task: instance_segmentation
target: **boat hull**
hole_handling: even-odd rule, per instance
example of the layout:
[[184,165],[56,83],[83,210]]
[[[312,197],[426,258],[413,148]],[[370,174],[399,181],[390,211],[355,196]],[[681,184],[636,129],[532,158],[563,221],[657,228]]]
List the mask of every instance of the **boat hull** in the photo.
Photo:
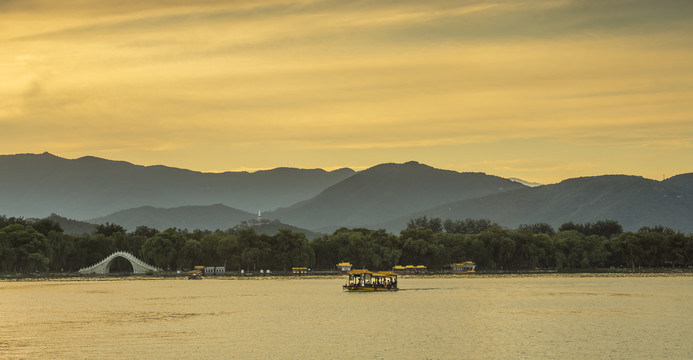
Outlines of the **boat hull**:
[[344,291],[359,291],[364,292],[385,291],[396,291],[399,289],[395,287],[390,288],[384,287],[376,287],[364,286],[348,285],[344,285],[343,288]]

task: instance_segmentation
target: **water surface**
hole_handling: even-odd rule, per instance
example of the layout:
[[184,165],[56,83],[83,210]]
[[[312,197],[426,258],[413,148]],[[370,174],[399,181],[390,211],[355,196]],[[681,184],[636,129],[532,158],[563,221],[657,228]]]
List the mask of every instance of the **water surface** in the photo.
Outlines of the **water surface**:
[[468,277],[443,278],[401,278],[399,292],[346,293],[341,290],[342,278],[239,280],[206,279],[201,281],[176,280],[24,281],[0,282],[0,359],[112,359],[116,358],[221,359],[313,358],[422,359],[612,358],[616,359],[693,358],[693,277],[568,277],[546,276],[524,277]]

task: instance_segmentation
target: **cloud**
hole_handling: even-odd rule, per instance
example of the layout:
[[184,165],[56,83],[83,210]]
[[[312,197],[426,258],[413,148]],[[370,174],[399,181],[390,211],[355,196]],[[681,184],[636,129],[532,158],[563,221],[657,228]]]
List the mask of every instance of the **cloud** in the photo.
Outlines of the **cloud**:
[[[693,78],[693,35],[687,26],[693,14],[691,1],[652,2],[641,0],[597,2],[573,1],[271,1],[137,2],[105,1],[49,2],[44,1],[0,1],[0,79],[0,125],[4,131],[0,153],[32,145],[88,152],[153,153],[182,155],[184,150],[273,149],[281,166],[301,156],[318,158],[316,152],[329,153],[333,159],[348,159],[347,153],[375,159],[377,154],[403,158],[425,153],[431,160],[443,156],[437,152],[486,149],[495,144],[511,156],[517,152],[512,143],[527,148],[523,158],[533,159],[553,146],[583,150],[582,146],[612,146],[619,149],[645,148],[690,154]],[[322,166],[345,166],[349,163],[325,164],[327,157],[321,157]]]

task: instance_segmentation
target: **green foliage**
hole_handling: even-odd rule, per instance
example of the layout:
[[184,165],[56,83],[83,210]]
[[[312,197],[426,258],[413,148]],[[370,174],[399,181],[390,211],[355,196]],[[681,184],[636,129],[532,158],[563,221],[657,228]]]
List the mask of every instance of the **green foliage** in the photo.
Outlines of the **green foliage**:
[[0,229],[0,265],[4,271],[31,272],[39,272],[48,270],[51,254],[51,248],[45,236],[26,223],[22,222],[14,222]]
[[559,227],[559,231],[565,231],[574,230],[585,235],[597,235],[609,238],[615,235],[617,235],[623,232],[623,228],[616,220],[600,220],[593,224],[588,222],[583,224],[574,224],[572,221],[564,224]]
[[157,234],[153,237],[146,240],[143,244],[141,250],[141,255],[144,260],[158,267],[165,269],[176,269],[176,263],[177,249],[182,248],[185,244],[186,241],[182,234],[175,229],[169,229]]
[[453,220],[449,219],[445,220],[444,224],[444,228],[446,232],[450,233],[463,234],[477,234],[489,230],[494,227],[500,226],[488,219],[472,219],[468,218],[464,220]]
[[112,224],[107,222],[107,223],[99,225],[96,226],[96,234],[101,234],[108,237],[116,233],[120,233],[124,234],[126,233],[126,229],[122,226],[116,224]]
[[158,267],[171,270],[182,269],[188,270],[197,265],[226,266],[229,271],[264,269],[287,272],[292,267],[308,267],[318,270],[334,270],[337,263],[348,260],[357,268],[387,270],[396,265],[424,265],[434,271],[448,268],[450,263],[474,260],[479,270],[580,269],[611,267],[689,267],[693,265],[693,237],[661,226],[643,227],[637,232],[624,232],[617,222],[609,220],[583,224],[565,223],[556,233],[550,225],[542,223],[520,226],[516,229],[503,228],[486,219],[445,220],[422,218],[411,221],[409,226],[398,235],[379,230],[342,228],[329,235],[324,235],[311,241],[303,233],[284,228],[273,235],[259,234],[252,229],[234,229],[227,231],[189,231],[172,228],[161,232],[142,226],[130,234],[117,224],[103,224],[95,234],[72,235],[64,233],[51,220],[30,222],[23,219],[0,216],[0,271],[22,272],[71,271],[96,263],[117,250],[127,251]]
[[426,229],[430,230],[435,233],[439,233],[443,231],[443,224],[440,218],[433,218],[429,219],[425,216],[418,218],[410,219],[407,225],[407,229]]

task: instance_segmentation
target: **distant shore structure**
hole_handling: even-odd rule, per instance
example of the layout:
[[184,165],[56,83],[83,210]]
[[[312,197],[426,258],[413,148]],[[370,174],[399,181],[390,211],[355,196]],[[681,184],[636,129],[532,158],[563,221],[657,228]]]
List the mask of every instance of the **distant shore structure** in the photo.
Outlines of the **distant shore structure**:
[[240,228],[247,228],[258,227],[263,225],[276,224],[280,224],[280,220],[275,220],[263,219],[260,210],[258,210],[257,218],[253,219],[241,221],[239,225]]
[[476,264],[472,261],[466,261],[462,263],[455,263],[451,264],[451,272],[456,273],[474,273],[475,271]]
[[404,266],[400,265],[397,265],[392,268],[392,271],[398,274],[426,274],[427,272],[427,267],[423,265],[413,266],[415,265],[408,265]]
[[339,271],[344,274],[348,273],[347,272],[352,270],[352,266],[354,266],[349,262],[342,262],[336,265],[336,266]]

